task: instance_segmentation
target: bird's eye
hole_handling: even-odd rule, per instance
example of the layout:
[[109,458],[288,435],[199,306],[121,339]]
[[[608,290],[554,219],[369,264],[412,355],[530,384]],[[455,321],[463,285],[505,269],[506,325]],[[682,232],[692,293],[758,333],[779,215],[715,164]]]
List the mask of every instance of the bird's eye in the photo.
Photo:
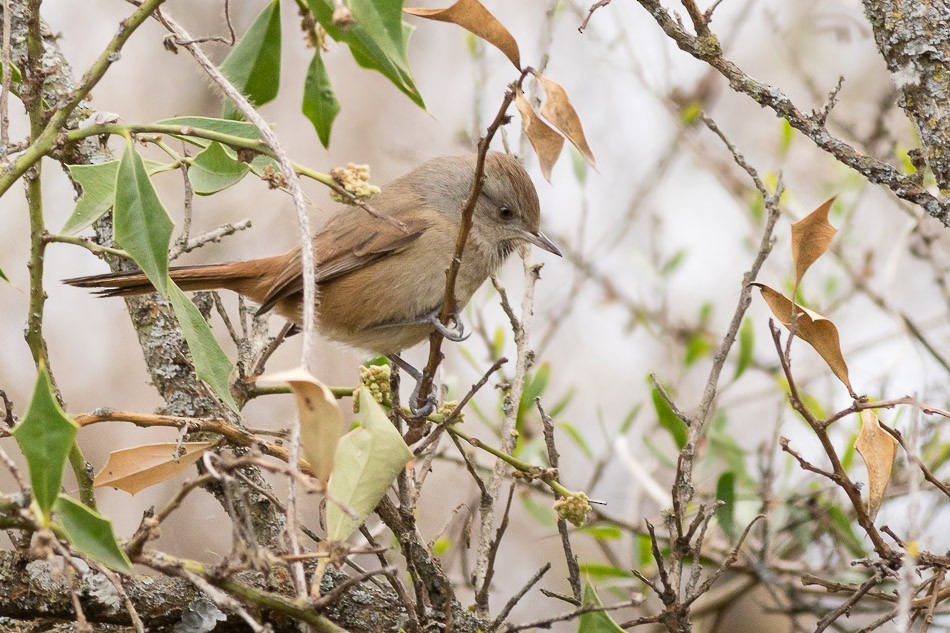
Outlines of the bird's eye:
[[508,221],[514,217],[514,213],[511,208],[505,205],[501,205],[499,208],[499,216],[501,220]]

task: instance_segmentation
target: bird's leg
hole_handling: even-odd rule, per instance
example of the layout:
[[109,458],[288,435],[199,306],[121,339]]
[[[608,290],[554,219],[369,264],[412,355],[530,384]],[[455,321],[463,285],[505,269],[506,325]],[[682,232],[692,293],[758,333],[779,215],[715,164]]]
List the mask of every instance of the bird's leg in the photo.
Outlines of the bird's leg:
[[470,334],[465,332],[465,328],[459,311],[455,311],[450,318],[455,327],[450,328],[440,322],[438,310],[427,316],[424,322],[431,325],[446,339],[453,342],[461,342],[469,338]]
[[422,405],[417,405],[420,401],[420,392],[423,375],[420,371],[404,360],[397,354],[392,354],[387,357],[393,364],[404,371],[416,381],[416,385],[409,399],[409,407],[410,411],[414,417],[419,418],[426,417],[435,411],[436,401],[436,397],[434,392],[430,392],[426,397]]

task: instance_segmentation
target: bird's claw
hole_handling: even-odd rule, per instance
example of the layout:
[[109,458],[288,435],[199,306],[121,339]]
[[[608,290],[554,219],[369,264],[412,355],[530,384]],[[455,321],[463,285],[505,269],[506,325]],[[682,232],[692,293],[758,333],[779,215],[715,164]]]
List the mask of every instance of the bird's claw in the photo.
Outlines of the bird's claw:
[[451,318],[451,322],[455,325],[454,329],[442,324],[437,315],[432,315],[429,319],[429,323],[446,339],[452,342],[462,342],[469,338],[470,334],[465,332],[464,324],[459,313],[454,313]]
[[423,404],[418,404],[420,399],[419,397],[420,383],[418,383],[409,400],[409,409],[413,418],[425,418],[435,412],[437,401],[434,393],[429,393],[425,399]]

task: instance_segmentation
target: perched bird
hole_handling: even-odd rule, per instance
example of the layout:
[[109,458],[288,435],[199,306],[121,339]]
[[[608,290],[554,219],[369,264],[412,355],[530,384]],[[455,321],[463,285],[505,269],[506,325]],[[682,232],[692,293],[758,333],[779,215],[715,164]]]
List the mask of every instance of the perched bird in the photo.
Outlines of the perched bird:
[[[374,354],[392,357],[427,338],[435,327],[455,341],[461,335],[445,328],[438,320],[445,289],[445,273],[453,257],[463,208],[475,175],[476,156],[437,156],[385,185],[369,202],[377,214],[399,222],[387,221],[353,205],[342,209],[314,234],[315,278],[318,287],[317,326],[325,337]],[[498,151],[486,155],[484,184],[474,211],[473,221],[455,287],[460,311],[475,292],[520,244],[529,243],[560,256],[558,248],[540,231],[540,209],[537,193],[529,176],[516,159]],[[259,304],[261,313],[272,310],[299,325],[303,317],[303,279],[300,247],[285,253],[264,258],[209,265],[171,267],[170,276],[184,291],[231,289]],[[100,289],[100,296],[128,296],[153,292],[153,286],[141,271],[90,276],[64,280],[72,286]]]

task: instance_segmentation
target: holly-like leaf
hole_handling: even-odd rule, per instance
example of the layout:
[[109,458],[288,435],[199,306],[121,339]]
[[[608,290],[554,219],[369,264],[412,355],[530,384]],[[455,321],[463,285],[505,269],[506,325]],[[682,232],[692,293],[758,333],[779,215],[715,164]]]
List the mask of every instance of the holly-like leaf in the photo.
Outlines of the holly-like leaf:
[[402,22],[402,0],[352,0],[347,4],[355,22],[344,25],[337,25],[333,20],[336,7],[334,0],[308,0],[313,15],[334,41],[345,42],[349,47],[354,59],[360,66],[380,72],[420,107],[426,107],[415,84],[409,67],[408,52],[408,43],[413,27]]
[[757,282],[752,284],[760,289],[765,300],[773,314],[786,328],[790,328],[794,313],[796,325],[795,335],[811,345],[821,356],[832,371],[847,388],[849,392],[853,392],[849,379],[848,368],[841,351],[838,331],[833,322],[825,317],[794,303],[777,291],[763,284]]
[[459,0],[447,8],[437,9],[415,8],[405,8],[404,12],[416,16],[432,20],[454,23],[493,45],[506,55],[516,68],[520,70],[520,54],[517,42],[511,34],[497,18],[477,0]]
[[250,170],[249,165],[241,162],[232,157],[220,143],[213,142],[195,157],[188,171],[188,176],[195,193],[202,195],[209,195],[238,183]]
[[328,148],[333,123],[340,110],[340,105],[333,89],[320,52],[316,52],[308,69],[304,85],[302,112],[312,123],[324,148]]
[[43,515],[47,520],[60,491],[65,465],[79,426],[65,414],[56,399],[48,372],[41,363],[32,397],[27,412],[11,432],[15,438],[27,462],[33,496]]
[[132,146],[132,142],[128,141],[120,161],[117,172],[114,206],[114,239],[127,252],[146,275],[151,283],[163,296],[167,294],[168,282],[168,250],[174,224],[162,204],[151,182],[144,163]]
[[129,575],[134,573],[131,563],[125,553],[119,545],[109,520],[82,504],[68,497],[60,495],[55,506],[57,522],[73,549],[90,559],[116,571]]
[[239,408],[230,391],[229,376],[234,367],[215,338],[208,323],[198,309],[179,288],[175,283],[169,280],[167,296],[173,307],[180,324],[193,360],[197,377],[207,383],[222,402],[237,413]]
[[[172,478],[186,469],[197,461],[205,451],[215,446],[216,442],[186,442],[181,444],[173,443],[163,443],[138,446],[111,452],[106,464],[95,477],[93,483],[95,487],[110,487],[122,490],[134,495],[141,490]],[[178,454],[179,446],[183,452]]]
[[791,226],[792,234],[792,251],[795,270],[795,283],[797,287],[806,271],[813,263],[827,251],[837,231],[828,221],[828,214],[835,198],[831,198],[825,202],[804,218]]
[[564,135],[577,149],[586,161],[592,166],[596,165],[594,156],[587,142],[580,119],[567,94],[563,87],[539,73],[534,73],[545,94],[545,98],[542,104],[540,114]]
[[865,462],[868,473],[868,491],[867,512],[873,522],[883,502],[885,493],[892,471],[898,444],[897,440],[882,428],[878,417],[873,410],[867,409],[860,411],[861,429],[854,446]]
[[[281,30],[279,0],[273,0],[255,19],[252,24],[224,61],[220,68],[229,81],[243,93],[254,106],[260,106],[274,99],[278,92],[280,76]],[[224,109],[224,118],[235,118],[240,116],[233,104],[227,102]]]
[[303,368],[261,376],[257,381],[289,383],[296,397],[301,433],[301,442],[304,454],[312,469],[316,478],[326,484],[333,469],[335,456],[342,432],[343,417],[336,399],[330,389]]
[[[71,178],[81,186],[82,193],[73,212],[61,230],[63,235],[75,235],[103,216],[112,206],[115,198],[116,180],[119,164],[119,160],[89,165],[67,165]],[[144,160],[146,172],[150,175],[167,168],[163,163]]]
[[395,479],[412,457],[412,453],[381,407],[364,386],[358,389],[359,407],[358,426],[342,437],[338,445],[335,460],[335,466],[329,480],[326,514],[327,539],[331,541],[343,541],[363,523],[385,494]]
[[550,183],[552,170],[562,151],[564,140],[562,136],[541,119],[524,95],[521,89],[517,87],[516,92],[515,104],[521,116],[523,130],[538,157],[539,163],[543,175]]

